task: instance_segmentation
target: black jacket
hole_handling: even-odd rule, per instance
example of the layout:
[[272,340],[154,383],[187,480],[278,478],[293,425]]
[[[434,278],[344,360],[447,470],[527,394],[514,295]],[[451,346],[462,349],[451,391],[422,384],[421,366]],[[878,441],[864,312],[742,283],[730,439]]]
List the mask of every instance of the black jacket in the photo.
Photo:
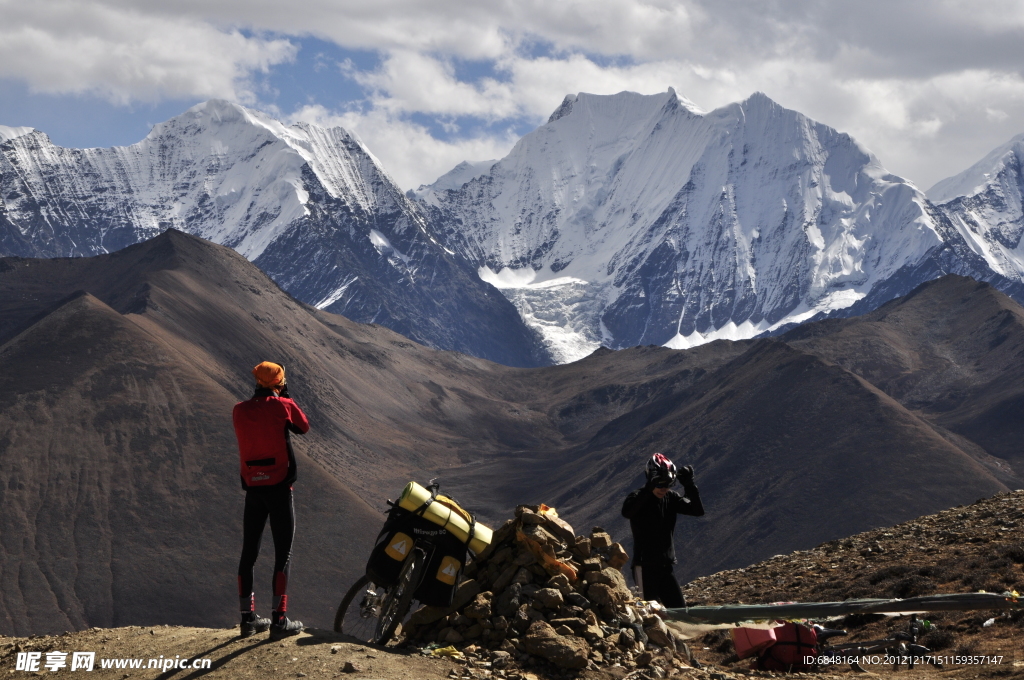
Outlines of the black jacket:
[[673,541],[673,535],[677,515],[704,516],[704,510],[699,493],[695,485],[690,484],[683,487],[684,496],[670,489],[663,499],[658,499],[653,493],[650,486],[646,486],[629,494],[623,503],[622,515],[629,520],[634,540],[634,552],[632,564],[638,566],[646,564],[650,566],[676,564],[676,558]]

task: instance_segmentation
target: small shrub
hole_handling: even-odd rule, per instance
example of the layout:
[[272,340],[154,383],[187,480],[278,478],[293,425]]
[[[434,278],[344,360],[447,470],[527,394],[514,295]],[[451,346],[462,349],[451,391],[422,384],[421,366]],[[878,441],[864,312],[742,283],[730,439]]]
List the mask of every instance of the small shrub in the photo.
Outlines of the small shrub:
[[950,648],[955,643],[955,636],[951,631],[934,629],[925,634],[920,641],[921,644],[933,651],[937,651]]
[[910,572],[912,568],[905,565],[894,565],[876,571],[869,576],[868,580],[871,585],[876,585],[884,581],[903,576]]
[[953,652],[953,656],[973,656],[977,648],[977,642],[972,640],[973,641],[966,641],[956,646]]
[[934,584],[929,580],[920,576],[911,576],[897,581],[891,588],[892,597],[903,598],[914,597],[927,594],[933,592],[935,588]]
[[1024,563],[1024,543],[1019,543],[1010,546],[1003,551],[1002,556],[1011,560],[1015,563],[1018,564]]

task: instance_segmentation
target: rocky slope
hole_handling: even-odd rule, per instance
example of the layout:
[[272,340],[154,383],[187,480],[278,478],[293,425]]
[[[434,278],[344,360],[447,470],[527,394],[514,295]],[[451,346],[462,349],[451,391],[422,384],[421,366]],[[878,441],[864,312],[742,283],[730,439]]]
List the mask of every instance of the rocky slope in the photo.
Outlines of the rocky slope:
[[280,286],[302,301],[362,322],[377,322],[413,339],[438,348],[465,352],[512,365],[529,366],[547,363],[548,358],[509,302],[475,275],[475,269],[454,258],[437,244],[425,219],[364,146],[343,129],[303,124],[287,126],[261,113],[213,99],[163,123],[136,145],[106,149],[69,149],[56,146],[41,132],[19,127],[0,132],[0,255],[63,257],[108,253],[174,228],[232,247],[270,275]]
[[1024,253],[1021,249],[1021,237],[1024,232],[1024,168],[1024,135],[1019,135],[1007,143],[998,147],[977,163],[958,175],[941,181],[928,191],[929,198],[942,210],[961,233],[968,235],[971,248],[986,259],[995,271],[1006,277],[1019,280],[1024,276]]
[[[695,604],[756,603],[779,601],[832,601],[863,597],[909,597],[937,593],[1021,591],[1024,587],[1024,546],[1021,542],[1020,524],[1024,514],[1024,491],[1014,491],[906,522],[822,544],[812,549],[783,555],[743,568],[696,579],[685,588],[688,600]],[[956,677],[1018,677],[1024,673],[1024,646],[1021,635],[1024,623],[1021,611],[1009,612],[951,612],[926,614],[932,626],[921,642],[941,655],[1002,656],[1002,662],[976,665],[952,664],[941,674]],[[829,626],[847,628],[851,633],[843,640],[873,640],[906,627],[907,617],[871,616],[850,616]],[[719,632],[702,639],[712,661],[728,661],[733,646]],[[886,673],[886,666],[870,666],[871,672]],[[926,667],[922,672],[937,676],[938,671]]]
[[[488,651],[473,639],[454,643],[463,653],[461,660],[429,654],[431,646],[419,641],[377,648],[353,642],[350,638],[318,628],[281,642],[269,643],[264,635],[242,640],[235,629],[139,626],[23,638],[0,637],[0,669],[15,671],[18,653],[39,652],[41,672],[48,652],[95,651],[97,678],[158,677],[159,670],[125,672],[125,668],[100,669],[102,660],[141,659],[144,665],[151,660],[209,659],[210,669],[169,671],[187,679],[204,676],[245,679],[284,674],[316,678],[447,678],[525,680],[642,680],[667,677],[691,680],[729,680],[740,677],[780,677],[771,673],[747,670],[747,662],[736,662],[727,631],[716,631],[687,641],[703,668],[693,669],[676,654],[670,660],[657,643],[626,643],[620,630],[613,644],[617,660],[593,657],[589,669],[566,669],[524,649]],[[926,593],[996,591],[1024,587],[1021,565],[1024,561],[1018,526],[1024,517],[1024,491],[1000,495],[889,527],[828,542],[809,550],[777,555],[770,560],[696,579],[685,587],[690,604],[786,601],[827,601],[850,597],[903,597]],[[947,663],[941,671],[927,666],[910,673],[913,677],[984,678],[1020,677],[1024,656],[1021,632],[1024,620],[1019,611],[1007,614],[994,612],[954,612],[926,615],[931,625],[921,641],[939,655],[989,657],[991,662],[979,664]],[[907,627],[907,617],[851,616],[828,625],[848,629],[848,640],[875,639]],[[560,616],[541,602],[547,594],[533,584],[523,601],[536,626],[542,620],[553,629]],[[864,664],[873,675],[908,677],[905,667],[896,673],[886,664]],[[852,677],[846,665],[828,668],[812,677],[829,678]],[[478,597],[451,618],[455,621],[477,611],[487,598]],[[583,641],[563,620],[561,638]],[[71,672],[65,667],[54,674],[60,678]],[[602,629],[602,642],[611,642]]]
[[[481,269],[481,277],[500,286],[563,362],[582,357],[601,344],[615,348],[651,343],[683,348],[717,338],[744,339],[821,313],[865,312],[943,273],[959,273],[990,281],[1024,301],[1020,278],[994,266],[986,252],[976,252],[958,223],[948,221],[912,184],[887,172],[873,155],[848,136],[777,104],[763,94],[705,113],[671,91],[662,95],[569,95],[545,125],[522,138],[508,156],[493,164],[458,169],[416,194],[443,226],[444,244]],[[465,183],[455,188],[452,176]]]

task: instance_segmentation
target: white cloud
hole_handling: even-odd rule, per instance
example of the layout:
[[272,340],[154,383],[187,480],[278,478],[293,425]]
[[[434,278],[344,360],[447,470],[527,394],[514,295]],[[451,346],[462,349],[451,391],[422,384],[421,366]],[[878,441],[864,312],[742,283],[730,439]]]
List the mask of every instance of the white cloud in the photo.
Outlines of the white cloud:
[[95,2],[0,0],[0,77],[21,78],[35,93],[93,93],[118,104],[182,97],[222,97],[250,103],[256,100],[248,82],[249,74],[293,58],[296,48],[288,40],[247,37],[236,30],[222,31],[205,22],[184,17],[153,16],[129,10],[119,10]]
[[[467,117],[495,126],[542,122],[567,93],[662,92],[669,86],[708,110],[759,92],[854,136],[874,151],[891,170],[925,185],[957,172],[1024,128],[1024,1],[893,3],[888,0],[790,0],[766,3],[761,0],[467,0],[297,0],[55,0],[0,0],[0,77],[20,78],[38,92],[97,93],[115,102],[218,96],[291,112],[307,102],[282,101],[253,85],[254,75],[292,58],[304,37],[315,36],[348,49],[370,49],[382,55],[379,65],[366,71],[349,65],[348,75],[366,91],[355,112],[329,112],[315,105],[298,113],[332,119],[356,130],[406,188],[432,179],[463,159],[494,158],[511,146],[509,135],[458,131],[455,120]],[[411,120],[414,113],[434,118],[453,139],[439,140]],[[465,60],[483,62],[487,67],[474,70]]]
[[339,126],[355,134],[381,163],[383,167],[403,189],[410,189],[432,181],[466,159],[489,159],[502,157],[510,151],[518,137],[510,131],[503,135],[476,136],[447,141],[437,139],[424,127],[381,110],[363,113],[353,111],[340,113],[330,111],[319,105],[310,105],[300,108],[288,117],[290,121],[305,121],[328,127]]

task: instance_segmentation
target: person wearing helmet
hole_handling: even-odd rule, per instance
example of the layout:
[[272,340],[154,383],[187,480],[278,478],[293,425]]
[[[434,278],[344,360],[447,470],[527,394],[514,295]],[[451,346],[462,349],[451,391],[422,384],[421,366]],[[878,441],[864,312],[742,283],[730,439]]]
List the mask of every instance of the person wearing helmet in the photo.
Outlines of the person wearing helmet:
[[[622,515],[629,520],[634,540],[632,568],[635,583],[641,590],[645,600],[661,602],[666,608],[686,607],[681,588],[674,574],[676,559],[673,536],[677,515],[704,516],[704,510],[691,466],[685,466],[678,470],[672,461],[660,453],[655,453],[646,465],[646,485],[628,495],[623,504]],[[677,480],[681,483],[683,495],[671,489]]]
[[[239,449],[241,483],[246,492],[243,519],[243,546],[238,571],[238,585],[242,620],[240,636],[245,637],[270,630],[271,640],[297,634],[303,630],[303,623],[287,619],[287,583],[295,524],[292,485],[296,479],[296,462],[288,433],[305,434],[310,429],[307,417],[294,401],[289,398],[284,366],[266,361],[256,366],[252,372],[256,380],[256,388],[252,398],[234,405],[233,422]],[[268,518],[274,543],[275,559],[272,587],[274,600],[272,619],[256,616],[253,586],[253,569],[259,553],[264,529]]]

